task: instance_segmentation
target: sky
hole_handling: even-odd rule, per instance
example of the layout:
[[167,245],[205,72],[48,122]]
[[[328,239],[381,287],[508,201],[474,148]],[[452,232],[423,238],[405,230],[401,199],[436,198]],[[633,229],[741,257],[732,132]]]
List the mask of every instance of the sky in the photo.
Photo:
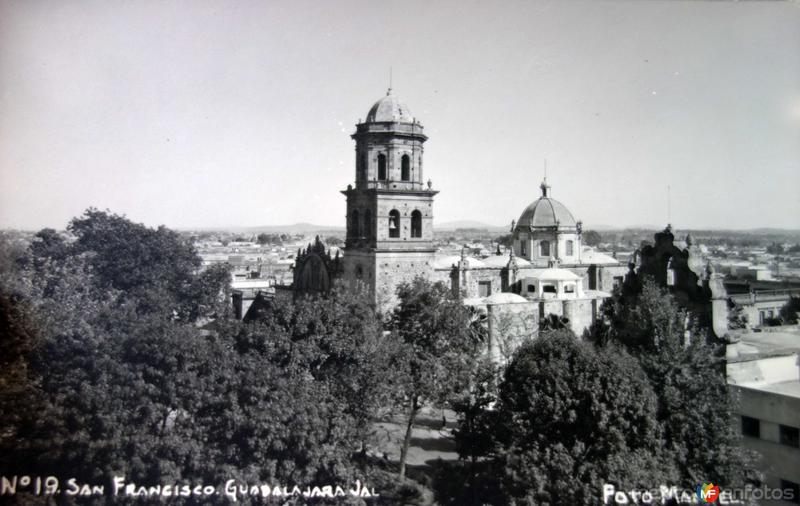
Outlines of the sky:
[[352,1],[0,0],[0,228],[60,228],[91,206],[127,215],[133,221],[176,228],[231,227],[308,223],[344,226],[344,188],[355,179],[353,131],[373,103],[385,94],[391,68],[393,92],[426,128],[424,175],[440,192],[434,204],[435,223],[469,219],[495,225],[507,225],[538,197],[546,159],[551,194],[588,226],[673,225],[680,228],[800,228],[800,2],[724,1]]

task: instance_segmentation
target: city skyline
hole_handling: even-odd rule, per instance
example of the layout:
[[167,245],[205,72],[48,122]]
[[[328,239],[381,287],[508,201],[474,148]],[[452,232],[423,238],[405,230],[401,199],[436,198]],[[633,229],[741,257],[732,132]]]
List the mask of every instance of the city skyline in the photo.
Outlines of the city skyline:
[[595,2],[415,3],[399,6],[358,2],[317,3],[207,2],[88,2],[60,3],[3,1],[0,10],[0,228],[60,228],[89,206],[111,209],[138,222],[181,228],[249,227],[307,222],[323,226],[344,227],[346,203],[339,192],[355,180],[354,145],[350,135],[371,105],[387,91],[391,67],[394,91],[426,128],[425,175],[440,192],[434,207],[435,223],[469,220],[504,227],[538,196],[545,163],[553,195],[589,226],[673,225],[681,229],[800,228],[800,203],[796,183],[800,168],[800,9],[798,2]]

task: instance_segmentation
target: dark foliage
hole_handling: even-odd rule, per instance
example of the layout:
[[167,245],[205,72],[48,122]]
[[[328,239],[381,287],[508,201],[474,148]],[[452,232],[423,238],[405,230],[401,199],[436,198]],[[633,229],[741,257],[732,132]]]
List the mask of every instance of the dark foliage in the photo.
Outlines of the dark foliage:
[[618,296],[604,305],[606,327],[596,329],[595,338],[598,343],[617,343],[634,355],[645,372],[658,400],[657,419],[663,429],[665,444],[679,472],[679,483],[684,486],[693,486],[701,480],[710,480],[728,486],[742,486],[752,475],[752,457],[740,448],[740,437],[734,421],[736,403],[727,386],[724,365],[724,350],[712,340],[708,330],[695,325],[691,314],[679,308],[670,294],[646,278],[641,293],[631,297]]
[[[118,216],[91,210],[70,225],[77,238],[72,244],[52,232],[41,232],[27,252],[4,248],[1,255],[0,336],[2,367],[0,371],[0,474],[54,475],[109,486],[112,475],[143,485],[178,483],[223,483],[230,479],[248,483],[347,484],[377,476],[353,456],[369,442],[369,421],[386,401],[391,344],[372,308],[361,299],[342,296],[302,300],[291,306],[276,306],[269,322],[251,325],[218,319],[213,332],[200,329],[199,324],[220,314],[221,291],[229,279],[226,268],[212,268],[197,274],[197,254],[172,231],[147,229]],[[202,502],[230,503],[227,498],[204,498]],[[17,496],[19,503],[28,503],[31,497]],[[94,503],[104,503],[109,497],[96,497]]]
[[587,230],[582,233],[581,237],[583,245],[590,246],[596,246],[600,244],[603,240],[602,236],[598,232],[591,230]]
[[436,487],[445,495],[458,498],[453,504],[595,504],[601,502],[601,483],[614,483],[622,487],[646,487],[669,479],[672,471],[659,450],[661,433],[655,417],[656,398],[645,376],[633,358],[617,348],[596,349],[592,344],[578,341],[569,331],[545,332],[539,339],[523,344],[509,364],[499,388],[495,408],[478,413],[472,433],[486,431],[492,439],[482,441],[484,457],[447,470],[450,475],[460,472],[462,488],[441,490],[446,484],[439,479]]

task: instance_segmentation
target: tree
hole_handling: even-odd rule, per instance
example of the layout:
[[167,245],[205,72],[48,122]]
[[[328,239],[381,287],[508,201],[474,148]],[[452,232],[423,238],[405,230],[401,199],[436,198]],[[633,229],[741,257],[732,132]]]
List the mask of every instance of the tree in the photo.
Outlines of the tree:
[[23,415],[35,403],[36,395],[35,384],[29,381],[30,359],[31,350],[38,346],[38,336],[34,308],[17,292],[3,281],[0,285],[0,407],[0,449],[14,440],[16,435],[14,428],[21,426],[25,419]]
[[209,300],[221,298],[229,283],[229,278],[220,274],[224,266],[212,269],[210,274],[199,275],[201,260],[192,244],[173,231],[163,226],[153,229],[132,222],[123,216],[90,208],[82,216],[71,221],[67,229],[77,237],[69,252],[70,255],[87,254],[98,290],[108,288],[118,291],[118,295],[126,300],[135,302],[137,309],[140,313],[159,313],[167,317],[177,317],[184,320],[193,321],[201,316],[198,308],[209,305]]
[[472,318],[468,308],[461,303],[443,283],[432,283],[422,278],[416,278],[410,283],[402,283],[397,290],[399,304],[392,314],[390,326],[394,335],[403,345],[404,349],[398,360],[395,369],[402,378],[402,390],[404,395],[405,433],[401,449],[399,477],[405,478],[406,458],[414,424],[420,409],[427,403],[445,404],[469,384],[469,376],[476,367],[478,358],[484,349],[484,331],[477,320]]
[[791,296],[784,306],[780,310],[780,319],[786,324],[798,324],[798,314],[800,314],[800,297],[795,296]]
[[508,248],[512,247],[513,243],[513,235],[511,234],[505,234],[495,238],[495,242],[507,248]]
[[776,242],[773,242],[766,247],[766,252],[770,254],[777,255],[784,254],[785,252],[783,247],[780,243]]
[[602,236],[597,232],[593,230],[589,230],[582,232],[581,236],[583,244],[589,246],[595,246],[599,245],[602,241]]
[[53,229],[49,228],[45,228],[36,233],[30,245],[30,251],[34,261],[41,261],[48,259],[63,260],[70,252],[70,248],[63,236]]
[[[2,352],[0,430],[0,469],[72,477],[84,482],[103,483],[112,475],[124,475],[128,481],[146,485],[183,482],[223,483],[230,478],[252,483],[350,483],[367,475],[353,455],[366,440],[367,421],[386,400],[382,396],[392,372],[385,357],[392,345],[371,307],[357,300],[343,298],[305,299],[294,305],[276,307],[268,322],[250,325],[231,320],[218,322],[216,332],[206,332],[181,320],[139,311],[138,302],[98,279],[94,268],[95,252],[90,251],[44,262],[41,276],[32,275],[32,266],[8,276],[27,276],[32,283],[19,283],[13,297],[2,294]],[[208,498],[209,502],[230,503],[226,498]],[[107,272],[117,272],[118,266],[106,263]],[[213,278],[221,272],[205,271]],[[204,282],[199,275],[192,282]]]
[[252,328],[246,342],[240,339],[236,349],[243,353],[258,351],[266,342],[275,340],[274,336],[286,334],[296,346],[303,346],[305,350],[302,354],[296,349],[292,351],[316,379],[327,382],[339,398],[343,412],[352,418],[354,427],[361,433],[361,451],[366,452],[373,421],[378,417],[380,411],[395,401],[398,380],[392,364],[398,360],[403,350],[397,340],[383,332],[382,322],[364,294],[335,290],[329,295],[302,296],[291,303],[275,300],[263,319]]
[[502,483],[502,503],[544,504],[596,504],[601,502],[599,483],[615,483],[621,488],[649,488],[655,483],[669,482],[672,474],[659,449],[661,432],[656,419],[657,399],[642,370],[631,356],[613,345],[599,350],[587,342],[581,342],[568,330],[543,333],[538,339],[523,344],[507,367],[499,392],[496,418],[500,427],[494,431],[498,446],[489,469]]
[[457,426],[453,432],[453,436],[460,459],[457,463],[440,463],[435,470],[433,486],[437,502],[443,505],[460,505],[469,504],[476,505],[502,503],[496,468],[491,466],[492,459],[497,456],[497,436],[500,425],[499,414],[495,408],[498,396],[498,383],[502,376],[502,367],[492,361],[488,356],[480,361],[472,376],[468,389],[450,404],[457,415]]
[[626,297],[618,296],[604,305],[606,327],[595,334],[595,340],[601,346],[616,342],[635,356],[646,374],[658,400],[657,418],[663,430],[665,447],[672,455],[682,486],[693,486],[701,480],[712,478],[727,486],[742,486],[752,474],[750,456],[740,448],[740,437],[733,423],[735,404],[726,384],[723,349],[711,341],[709,331],[692,324],[692,315],[679,308],[672,296],[649,279],[645,279],[640,295]]
[[540,317],[539,326],[540,331],[549,331],[569,328],[570,322],[566,316],[551,313]]
[[748,316],[741,305],[736,303],[731,299],[728,300],[728,329],[734,330],[739,329],[744,329],[748,328],[749,322]]

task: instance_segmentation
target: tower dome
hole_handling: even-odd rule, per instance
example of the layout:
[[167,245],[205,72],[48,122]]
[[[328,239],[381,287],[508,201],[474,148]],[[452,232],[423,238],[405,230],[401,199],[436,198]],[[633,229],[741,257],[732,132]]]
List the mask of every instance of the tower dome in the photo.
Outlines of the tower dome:
[[542,196],[530,204],[526,208],[522,213],[517,223],[517,227],[545,228],[562,227],[577,228],[577,223],[570,211],[567,209],[565,205],[547,195],[549,187],[544,181],[541,186],[542,192]]
[[392,94],[392,89],[389,88],[386,95],[376,102],[370,109],[366,117],[366,123],[385,122],[394,122],[413,123],[413,117],[408,107]]

